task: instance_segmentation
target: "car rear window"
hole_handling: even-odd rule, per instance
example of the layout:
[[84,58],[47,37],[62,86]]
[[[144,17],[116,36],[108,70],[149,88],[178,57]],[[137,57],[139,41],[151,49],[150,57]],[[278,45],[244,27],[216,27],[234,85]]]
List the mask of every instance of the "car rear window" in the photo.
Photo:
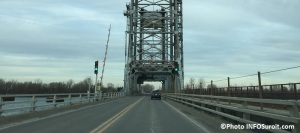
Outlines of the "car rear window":
[[159,91],[153,91],[153,93],[159,93]]

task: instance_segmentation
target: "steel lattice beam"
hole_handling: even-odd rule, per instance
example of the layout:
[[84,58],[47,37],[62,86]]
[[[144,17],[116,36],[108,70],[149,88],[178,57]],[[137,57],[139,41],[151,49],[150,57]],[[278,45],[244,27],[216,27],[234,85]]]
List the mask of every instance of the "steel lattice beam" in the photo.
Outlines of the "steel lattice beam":
[[[127,18],[126,41],[126,59],[124,87],[130,92],[139,91],[137,84],[141,84],[145,81],[161,81],[163,84],[166,91],[177,91],[183,88],[183,80],[184,76],[183,65],[183,41],[182,16],[183,18],[182,9],[182,0],[131,0],[131,2],[126,5],[127,10],[124,11],[124,14]],[[179,72],[174,71],[174,67],[179,67]]]

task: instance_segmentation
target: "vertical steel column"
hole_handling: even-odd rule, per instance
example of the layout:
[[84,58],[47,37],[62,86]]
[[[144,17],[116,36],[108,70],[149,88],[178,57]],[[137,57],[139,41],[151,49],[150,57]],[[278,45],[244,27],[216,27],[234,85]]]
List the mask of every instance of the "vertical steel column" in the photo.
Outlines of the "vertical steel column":
[[133,41],[134,49],[134,53],[133,58],[135,62],[137,59],[137,33],[136,35],[137,31],[137,25],[138,21],[137,23],[138,11],[138,0],[135,0],[133,8],[134,12],[133,26],[134,34],[133,32],[134,36],[134,43]]
[[[140,35],[139,37],[140,39],[139,50],[139,60],[142,60],[143,58],[143,53],[142,55],[143,52],[142,47],[143,49],[142,45],[143,47],[144,39],[144,35],[142,34],[144,30],[143,28],[144,24],[143,26],[144,21],[142,18],[140,21],[140,30],[139,28],[140,32],[139,36]],[[142,9],[141,9],[140,13],[140,17],[143,18],[144,16],[144,11],[146,10]]]
[[165,19],[165,14],[164,9],[160,10],[162,11],[162,19],[163,17],[162,22],[163,27],[162,30],[162,48],[161,46],[162,50],[162,57],[163,65],[166,59],[165,54],[166,53],[165,50],[166,52],[165,46],[166,48],[165,43],[165,38],[166,40],[165,35],[165,31],[166,33],[165,26],[166,28],[165,24],[165,20],[164,17]]
[[130,8],[129,13],[129,20],[130,18],[129,23],[130,21],[129,26],[129,45],[128,43],[129,47],[128,45],[129,49],[129,56],[128,54],[129,62],[128,61],[129,65],[133,59],[133,45],[134,47],[133,40],[133,33],[134,35],[133,30],[133,25],[134,27],[133,22],[133,12],[134,4],[134,0],[131,0]]
[[[170,60],[173,61],[174,61],[174,45],[175,47],[174,40],[174,36],[173,32],[174,34],[174,28],[173,30],[174,24],[175,24],[174,19],[170,19],[170,28],[169,26],[170,30],[170,35],[171,33],[170,38]],[[173,5],[173,1],[175,0],[170,0],[169,3],[170,3],[169,7],[171,11],[174,11],[174,6],[171,5]],[[170,17],[173,18],[174,18],[174,13],[172,12],[170,12]]]

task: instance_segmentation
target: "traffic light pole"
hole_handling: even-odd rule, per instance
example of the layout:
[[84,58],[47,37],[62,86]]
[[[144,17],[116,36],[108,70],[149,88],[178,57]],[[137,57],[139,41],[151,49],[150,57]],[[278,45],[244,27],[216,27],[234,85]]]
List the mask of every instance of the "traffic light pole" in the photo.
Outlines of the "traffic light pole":
[[94,74],[96,74],[95,88],[94,97],[96,102],[97,98],[95,97],[99,97],[98,96],[97,92],[98,94],[97,89],[98,75],[98,61],[99,60],[95,61]]
[[96,97],[98,96],[97,91],[97,84],[98,78],[98,74],[96,74],[95,88],[94,95],[95,101],[98,99]]

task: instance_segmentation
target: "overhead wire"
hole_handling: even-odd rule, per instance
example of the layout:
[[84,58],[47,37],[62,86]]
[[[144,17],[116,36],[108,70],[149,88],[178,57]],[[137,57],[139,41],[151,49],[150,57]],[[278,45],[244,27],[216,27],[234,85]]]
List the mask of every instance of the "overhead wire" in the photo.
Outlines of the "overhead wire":
[[[276,70],[259,73],[261,74],[265,74],[277,72],[288,70],[298,68],[300,68],[300,66],[296,66],[294,67],[290,67]],[[230,78],[231,79],[236,79],[248,77],[255,76],[259,74],[251,74],[249,75],[241,76]],[[221,80],[212,81],[214,82],[218,82],[228,80],[226,79],[219,79]],[[208,83],[210,82],[206,82],[204,83]]]
[[231,79],[235,79],[242,78],[249,77],[257,75],[258,74],[252,74],[250,75],[242,76],[230,78]]
[[296,67],[291,67],[277,70],[270,71],[262,73],[260,74],[265,74],[270,73],[282,71],[292,69],[299,68],[300,66],[294,66]]

